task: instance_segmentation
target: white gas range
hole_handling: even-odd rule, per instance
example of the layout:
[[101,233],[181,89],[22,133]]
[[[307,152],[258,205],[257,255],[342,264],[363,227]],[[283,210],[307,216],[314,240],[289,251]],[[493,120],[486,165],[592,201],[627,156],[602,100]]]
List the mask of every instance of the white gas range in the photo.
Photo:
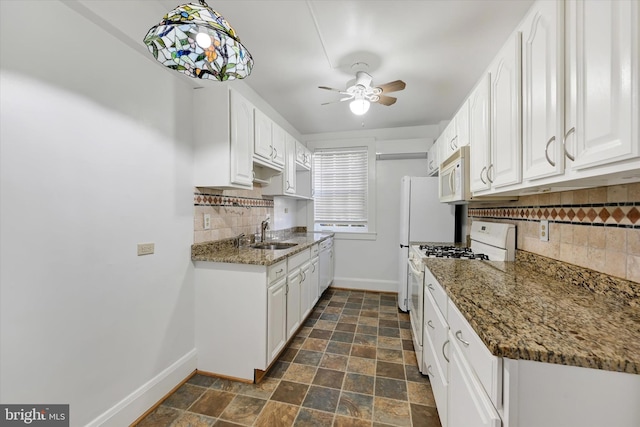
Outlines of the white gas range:
[[438,258],[456,260],[468,260],[472,262],[479,262],[484,260],[499,261],[515,261],[515,226],[510,224],[483,222],[485,221],[473,221],[471,229],[471,247],[463,247],[450,244],[416,244],[411,246],[408,262],[409,266],[409,287],[410,297],[408,301],[414,347],[419,368],[422,373],[426,373],[426,369],[422,355],[424,335],[424,286],[425,267],[422,261],[425,258]]

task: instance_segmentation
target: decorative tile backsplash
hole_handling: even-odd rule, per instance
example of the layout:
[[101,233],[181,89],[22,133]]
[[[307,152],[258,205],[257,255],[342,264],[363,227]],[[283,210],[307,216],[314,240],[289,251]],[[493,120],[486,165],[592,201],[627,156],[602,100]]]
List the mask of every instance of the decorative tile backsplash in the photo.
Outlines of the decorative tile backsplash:
[[[517,201],[509,202],[475,203],[469,205],[468,214],[470,221],[477,219],[511,223],[517,225],[517,248],[529,252],[635,282],[640,282],[640,183],[524,196]],[[541,241],[539,237],[539,220],[549,220],[549,241]]]
[[502,219],[511,219],[535,221],[546,220],[562,223],[640,228],[640,203],[629,202],[624,204],[604,205],[606,204],[594,205],[541,206],[504,207],[488,208],[469,208],[469,217],[478,217]]
[[[274,201],[270,199],[263,199],[261,187],[257,187],[252,190],[216,190],[195,188],[194,193],[194,244],[231,238],[243,233],[249,236],[259,230],[261,222],[269,215],[273,224],[274,212]],[[204,229],[204,214],[211,214],[211,228],[207,230]]]

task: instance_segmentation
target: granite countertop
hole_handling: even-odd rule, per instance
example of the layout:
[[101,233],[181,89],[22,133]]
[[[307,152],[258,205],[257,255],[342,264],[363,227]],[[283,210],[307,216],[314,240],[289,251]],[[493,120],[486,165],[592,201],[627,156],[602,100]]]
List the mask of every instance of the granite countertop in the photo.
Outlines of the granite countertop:
[[297,243],[297,245],[290,248],[279,250],[269,250],[255,249],[247,246],[243,247],[236,247],[233,243],[233,239],[222,241],[207,242],[192,245],[192,261],[202,261],[228,263],[264,265],[268,266],[274,264],[308,248],[315,244],[332,237],[334,233],[320,233],[306,232],[304,233],[296,233],[277,239],[268,239],[272,241],[291,243]]
[[[423,261],[494,356],[560,364],[636,374],[640,374],[640,309],[637,303],[637,295],[632,294],[629,300],[625,291],[618,292],[622,297],[612,297],[613,292],[599,292],[577,284],[576,278],[561,280],[549,274],[550,268],[544,264],[536,266],[528,258],[521,261],[518,256],[515,262],[501,262],[424,258]],[[634,290],[638,284],[631,283]]]

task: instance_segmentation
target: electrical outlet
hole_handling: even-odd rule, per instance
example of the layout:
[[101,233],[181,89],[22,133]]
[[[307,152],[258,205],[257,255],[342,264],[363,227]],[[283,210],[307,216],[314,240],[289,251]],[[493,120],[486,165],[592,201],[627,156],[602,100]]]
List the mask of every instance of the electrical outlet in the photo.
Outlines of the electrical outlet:
[[539,226],[539,237],[541,241],[549,241],[549,224],[548,220],[541,220]]
[[284,213],[287,214],[288,212],[288,208],[285,207],[284,209]]
[[205,230],[209,230],[211,227],[211,215],[209,214],[204,214],[203,218],[204,218],[203,222],[204,224],[204,228]]
[[154,254],[154,248],[155,244],[153,243],[139,243],[137,246],[137,254],[138,256],[145,255]]

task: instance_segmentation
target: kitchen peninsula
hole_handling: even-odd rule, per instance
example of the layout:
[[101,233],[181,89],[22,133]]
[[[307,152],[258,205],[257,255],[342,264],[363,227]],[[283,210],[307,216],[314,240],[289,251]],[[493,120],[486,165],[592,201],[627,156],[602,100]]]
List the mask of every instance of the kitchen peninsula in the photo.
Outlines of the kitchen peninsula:
[[198,350],[198,370],[202,373],[207,373],[247,382],[259,382],[274,361],[303,323],[322,293],[333,280],[333,233],[290,233],[270,242],[286,243],[293,246],[285,249],[260,249],[239,245],[235,239],[197,244],[192,246],[192,259],[195,264],[195,302],[196,346]]

